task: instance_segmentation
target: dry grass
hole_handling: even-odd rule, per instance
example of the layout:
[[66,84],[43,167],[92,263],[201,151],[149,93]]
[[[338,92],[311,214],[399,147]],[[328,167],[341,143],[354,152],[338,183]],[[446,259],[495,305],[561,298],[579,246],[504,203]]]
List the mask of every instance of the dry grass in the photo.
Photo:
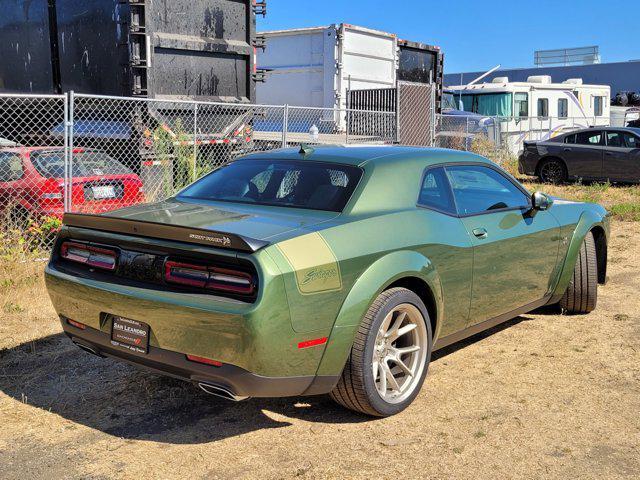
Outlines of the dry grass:
[[340,409],[325,398],[251,400],[237,405],[209,397],[187,384],[145,373],[114,361],[97,359],[72,346],[62,334],[43,287],[40,264],[0,265],[1,299],[3,307],[0,341],[0,478],[390,478],[576,478],[597,479],[636,478],[640,469],[640,341],[640,224],[615,222],[610,250],[610,284],[601,288],[598,309],[588,316],[563,316],[551,311],[528,314],[436,355],[424,387],[413,406],[396,417],[380,420],[366,419]]
[[541,184],[534,181],[530,179],[522,179],[524,184],[532,191],[539,190],[549,194],[570,200],[597,203],[601,204],[610,211],[613,217],[623,221],[640,221],[640,185],[622,186],[624,185],[613,185],[609,183],[600,183],[584,184],[580,183],[561,185],[555,185]]
[[53,320],[57,318],[47,295],[42,274],[45,263],[23,255],[18,255],[19,260],[15,260],[11,257],[0,257],[0,313],[2,320],[0,324],[0,349],[13,347],[35,339],[42,338],[61,331],[60,326]]

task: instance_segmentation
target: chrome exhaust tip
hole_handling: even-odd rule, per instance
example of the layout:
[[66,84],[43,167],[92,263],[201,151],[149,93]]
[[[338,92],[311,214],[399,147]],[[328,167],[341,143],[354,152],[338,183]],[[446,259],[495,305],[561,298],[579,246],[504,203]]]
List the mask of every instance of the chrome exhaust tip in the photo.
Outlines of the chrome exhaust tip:
[[198,387],[206,393],[215,396],[219,397],[236,402],[239,402],[250,398],[246,396],[241,396],[235,395],[232,391],[225,387],[220,386],[207,383],[199,382]]

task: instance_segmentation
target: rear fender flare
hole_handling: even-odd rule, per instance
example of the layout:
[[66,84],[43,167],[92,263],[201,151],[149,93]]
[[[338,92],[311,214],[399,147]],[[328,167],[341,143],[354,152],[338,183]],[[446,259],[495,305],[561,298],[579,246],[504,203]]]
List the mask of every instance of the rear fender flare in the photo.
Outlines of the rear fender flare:
[[602,227],[608,240],[609,232],[609,226],[608,217],[599,215],[593,211],[584,211],[578,221],[565,256],[563,267],[558,277],[558,281],[549,303],[553,304],[558,302],[564,294],[572,277],[574,270],[582,244],[586,236],[594,227],[598,226]]
[[[356,281],[342,305],[331,332],[328,343],[318,369],[317,375],[340,375],[349,355],[358,328],[363,318],[370,306],[379,294],[395,282],[403,278],[414,277],[424,281],[430,289],[435,300],[438,317],[442,317],[442,289],[439,276],[432,262],[427,257],[417,252],[404,250],[391,253],[379,259],[367,268]],[[436,323],[438,330],[441,323],[440,318],[436,318]],[[434,342],[438,332],[434,332]]]

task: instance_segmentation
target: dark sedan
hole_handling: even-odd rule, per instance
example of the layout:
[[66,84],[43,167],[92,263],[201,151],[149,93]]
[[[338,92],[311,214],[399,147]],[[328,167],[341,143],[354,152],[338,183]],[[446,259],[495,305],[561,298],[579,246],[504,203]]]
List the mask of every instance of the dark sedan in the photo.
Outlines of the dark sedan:
[[519,172],[525,174],[539,177],[543,183],[559,183],[572,179],[636,183],[640,182],[640,128],[625,128],[601,127],[574,131],[543,141],[524,143],[524,149],[519,158]]

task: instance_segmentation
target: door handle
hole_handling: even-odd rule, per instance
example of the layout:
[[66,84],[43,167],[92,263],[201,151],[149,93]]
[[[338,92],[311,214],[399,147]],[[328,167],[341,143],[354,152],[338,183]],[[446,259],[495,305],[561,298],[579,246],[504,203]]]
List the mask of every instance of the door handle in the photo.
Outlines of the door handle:
[[474,236],[480,239],[486,239],[488,235],[488,233],[486,229],[484,228],[477,228],[472,231],[472,232]]
[[564,148],[563,151],[566,152],[570,152],[571,150],[571,148]]

